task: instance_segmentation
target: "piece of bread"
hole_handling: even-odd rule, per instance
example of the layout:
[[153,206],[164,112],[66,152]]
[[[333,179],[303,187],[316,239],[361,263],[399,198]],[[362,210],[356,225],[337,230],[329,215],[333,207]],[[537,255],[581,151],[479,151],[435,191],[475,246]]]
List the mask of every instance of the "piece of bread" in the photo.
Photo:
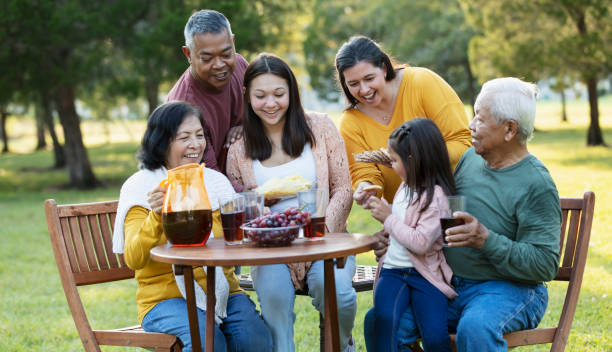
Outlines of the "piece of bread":
[[362,152],[363,153],[353,154],[356,162],[377,163],[387,165],[391,163],[391,159],[387,149],[385,148],[381,148],[377,150],[370,150]]
[[255,191],[264,195],[265,198],[277,198],[295,195],[297,191],[310,189],[311,183],[299,175],[282,178],[275,177],[270,179],[262,185],[256,188]]
[[372,185],[364,187],[361,189],[365,191],[378,190],[382,190],[382,186],[378,185]]

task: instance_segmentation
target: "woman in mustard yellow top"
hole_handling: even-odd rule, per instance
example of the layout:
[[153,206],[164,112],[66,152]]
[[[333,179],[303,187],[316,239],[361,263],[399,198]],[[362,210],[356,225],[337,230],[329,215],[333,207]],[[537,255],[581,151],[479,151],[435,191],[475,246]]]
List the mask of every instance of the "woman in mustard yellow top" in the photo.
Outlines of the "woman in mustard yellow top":
[[[184,277],[173,274],[172,265],[152,261],[148,252],[155,246],[166,243],[161,221],[161,212],[166,189],[158,186],[160,181],[167,177],[167,170],[190,163],[198,163],[202,158],[206,145],[203,119],[198,109],[184,102],[169,102],[158,107],[149,118],[139,154],[142,169],[133,175],[122,185],[113,237],[113,252],[123,253],[126,264],[135,271],[135,277],[138,283],[136,298],[138,306],[138,318],[145,331],[168,333],[179,337],[184,346],[182,351],[191,352],[191,340],[184,291]],[[250,298],[241,290],[233,267],[227,267],[215,277],[221,282],[215,284],[217,303],[214,309],[216,318],[215,331],[215,351],[268,351],[272,349],[272,336]],[[218,196],[235,193],[227,177],[216,171],[205,167],[204,180],[213,212],[213,233],[222,234],[218,207]],[[201,266],[194,269],[196,299],[206,291],[206,274]],[[201,322],[205,322],[205,312],[198,301],[198,317]],[[200,323],[201,344],[205,343],[205,324]]]
[[[471,145],[471,137],[463,104],[452,88],[437,74],[425,68],[393,65],[389,57],[376,42],[366,37],[357,36],[342,45],[336,56],[335,63],[339,81],[349,106],[342,115],[339,130],[345,142],[349,161],[349,166],[354,192],[353,197],[358,204],[363,205],[369,197],[375,194],[391,202],[401,181],[398,175],[388,166],[370,163],[356,162],[353,155],[368,150],[375,150],[386,146],[390,133],[406,121],[419,117],[431,119],[438,126],[445,140],[453,170],[462,155]],[[363,188],[372,185],[382,186],[382,190],[365,191]]]

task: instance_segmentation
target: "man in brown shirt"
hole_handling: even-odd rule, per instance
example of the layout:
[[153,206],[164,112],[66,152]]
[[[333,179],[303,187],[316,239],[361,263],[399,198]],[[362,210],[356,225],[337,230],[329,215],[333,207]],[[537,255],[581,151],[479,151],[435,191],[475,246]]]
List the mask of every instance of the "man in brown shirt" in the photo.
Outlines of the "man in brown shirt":
[[[236,53],[234,43],[234,35],[231,30],[230,23],[224,15],[214,10],[201,10],[191,15],[184,29],[185,43],[182,49],[190,65],[182,75],[167,96],[166,101],[178,100],[185,101],[199,108],[205,121],[206,137],[207,144],[203,159],[207,167],[215,169],[224,173],[226,147],[241,136],[241,127],[243,108],[243,77],[248,63],[242,56]],[[242,190],[238,186],[237,191]]]

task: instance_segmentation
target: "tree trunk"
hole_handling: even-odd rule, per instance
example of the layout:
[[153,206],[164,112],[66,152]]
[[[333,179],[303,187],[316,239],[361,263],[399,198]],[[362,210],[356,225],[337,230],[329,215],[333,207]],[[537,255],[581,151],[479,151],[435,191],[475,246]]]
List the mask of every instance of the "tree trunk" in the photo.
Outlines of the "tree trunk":
[[40,150],[46,147],[44,123],[43,114],[42,108],[40,104],[35,104],[35,114],[36,126],[37,144],[35,150]]
[[145,80],[145,87],[146,95],[149,107],[149,117],[155,109],[159,104],[158,96],[159,82],[156,78],[153,78],[153,75],[146,75]]
[[[597,92],[597,75],[592,73],[595,71],[590,67],[582,67],[582,72],[587,72],[584,76],[584,80],[587,87],[590,111],[590,123],[587,135],[587,146],[605,145],[599,123],[598,97]],[[567,2],[561,6],[564,6],[574,21],[581,38],[587,43],[589,42],[586,16],[585,11],[578,7],[572,7]]]
[[8,115],[8,111],[7,113],[4,109],[0,109],[0,133],[3,144],[2,153],[7,153],[9,152],[8,143],[8,138],[6,130],[6,122]]
[[561,89],[560,93],[561,95],[562,111],[561,122],[566,122],[568,121],[567,117],[566,104],[566,100],[565,89]]
[[587,135],[587,146],[592,146],[605,145],[599,123],[598,97],[597,92],[597,81],[596,77],[586,78],[586,82],[587,87],[590,111],[590,123]]
[[83,143],[79,117],[76,111],[74,89],[71,85],[62,83],[57,86],[55,98],[56,106],[64,132],[65,142],[65,155],[69,173],[70,185],[81,189],[92,188],[99,184],[93,173],[89,160],[86,148]]
[[51,102],[47,91],[43,91],[45,92],[41,92],[41,105],[43,112],[43,118],[46,127],[52,139],[55,161],[54,168],[62,168],[66,166],[66,162],[65,157],[64,150],[62,146],[59,142],[54,126],[54,119],[52,113]]

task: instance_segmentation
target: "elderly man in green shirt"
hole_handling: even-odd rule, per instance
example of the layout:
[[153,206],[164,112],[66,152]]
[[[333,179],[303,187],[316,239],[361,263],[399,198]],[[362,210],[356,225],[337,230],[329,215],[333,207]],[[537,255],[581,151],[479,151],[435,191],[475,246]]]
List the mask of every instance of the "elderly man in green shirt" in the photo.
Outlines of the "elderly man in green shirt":
[[[527,150],[526,142],[532,136],[535,114],[536,86],[515,78],[498,78],[484,84],[475,104],[475,116],[470,125],[473,146],[464,153],[455,170],[457,193],[466,196],[466,212],[455,212],[454,217],[464,220],[464,224],[446,230],[445,237],[450,246],[444,250],[446,258],[454,273],[452,283],[459,296],[448,303],[449,330],[456,333],[457,351],[507,351],[507,346],[503,335],[509,332],[537,327],[545,312],[548,300],[547,290],[543,283],[552,280],[558,270],[561,212],[557,189],[546,167]],[[402,315],[399,328],[400,344],[398,351],[411,351],[407,346],[419,335],[410,309]],[[366,341],[373,330],[369,311],[364,322]]]

